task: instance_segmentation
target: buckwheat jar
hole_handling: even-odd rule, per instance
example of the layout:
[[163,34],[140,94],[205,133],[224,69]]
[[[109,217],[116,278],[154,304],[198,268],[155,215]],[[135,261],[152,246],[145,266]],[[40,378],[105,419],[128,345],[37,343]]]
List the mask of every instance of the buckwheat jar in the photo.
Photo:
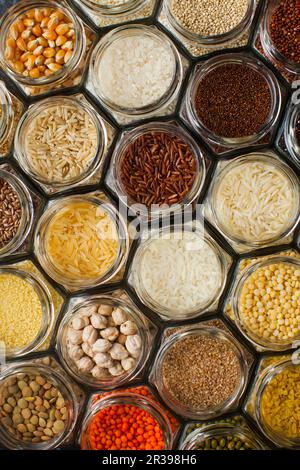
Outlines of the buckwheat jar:
[[166,35],[153,26],[137,25],[127,25],[118,27],[105,35],[99,42],[93,52],[86,86],[89,92],[94,95],[101,105],[121,124],[125,124],[154,116],[172,114],[175,109],[180,88],[183,80],[184,72],[183,60],[173,43]]
[[[3,69],[16,84],[28,95],[40,95],[58,88],[69,88],[77,86],[81,80],[88,53],[94,39],[94,34],[70,8],[65,0],[58,2],[51,0],[35,0],[18,4],[7,10],[1,19],[0,24],[1,39],[0,44],[0,62]],[[59,21],[63,21],[67,24],[68,30],[59,36],[55,29],[57,24],[52,24],[54,20],[50,18],[51,24],[48,28],[48,18],[54,13]],[[60,47],[62,52],[59,57],[51,53],[56,47]],[[41,35],[43,30],[48,39]]]
[[156,0],[73,0],[74,4],[80,7],[87,16],[94,22],[96,26],[101,27],[109,26],[115,24],[123,23],[139,19],[145,19],[151,16],[156,5]]

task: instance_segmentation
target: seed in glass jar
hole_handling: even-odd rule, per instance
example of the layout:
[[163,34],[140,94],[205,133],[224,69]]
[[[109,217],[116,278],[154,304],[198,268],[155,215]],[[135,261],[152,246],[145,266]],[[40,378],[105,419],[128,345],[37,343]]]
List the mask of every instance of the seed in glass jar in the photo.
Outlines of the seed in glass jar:
[[272,16],[270,24],[270,35],[273,42],[278,51],[287,59],[292,62],[299,64],[300,62],[299,26],[300,22],[300,9],[299,0],[280,0],[280,1]]
[[197,169],[197,162],[190,145],[175,135],[170,134],[166,132],[152,131],[141,135],[128,145],[121,158],[120,171],[120,176],[121,182],[127,195],[133,198],[134,202],[145,204],[148,208],[152,204],[162,205],[163,204],[172,205],[180,202],[188,195],[195,181]]
[[6,180],[0,179],[0,249],[6,246],[16,235],[18,231],[20,224],[22,212],[20,200],[16,192],[13,188]]

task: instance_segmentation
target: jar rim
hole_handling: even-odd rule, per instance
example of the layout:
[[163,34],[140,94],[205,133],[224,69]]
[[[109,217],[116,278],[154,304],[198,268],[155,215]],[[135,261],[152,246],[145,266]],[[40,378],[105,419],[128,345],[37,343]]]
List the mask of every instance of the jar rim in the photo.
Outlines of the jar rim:
[[74,428],[78,413],[78,407],[75,394],[68,381],[59,371],[42,364],[34,364],[31,362],[26,361],[22,362],[10,363],[6,369],[0,373],[0,387],[5,384],[5,381],[17,374],[36,372],[44,376],[57,386],[64,397],[68,402],[68,420],[64,430],[62,433],[56,436],[49,441],[37,444],[28,443],[21,441],[5,430],[4,426],[0,426],[0,441],[7,447],[13,450],[17,449],[26,450],[47,450],[56,448],[68,439]]
[[95,402],[91,406],[84,419],[81,428],[81,434],[80,438],[81,444],[83,439],[87,439],[87,446],[90,447],[87,430],[94,417],[96,416],[98,412],[113,405],[123,404],[140,407],[156,419],[164,435],[165,450],[169,450],[172,448],[173,436],[171,425],[168,417],[161,405],[152,398],[134,393],[134,389],[131,391],[114,391],[105,396],[101,397]]
[[5,141],[11,130],[13,123],[13,107],[12,100],[4,82],[0,80],[0,144]]
[[[102,119],[90,105],[88,102],[82,101],[76,96],[68,96],[58,95],[58,96],[46,98],[30,106],[21,118],[18,124],[15,135],[15,154],[19,164],[27,174],[37,182],[46,186],[60,190],[67,189],[76,185],[82,184],[95,174],[103,161],[104,156],[104,152],[107,146],[108,138],[106,129]],[[90,117],[97,132],[97,147],[87,169],[78,176],[64,182],[60,180],[50,181],[36,172],[30,162],[31,158],[27,154],[25,144],[28,132],[35,119],[42,113],[50,109],[63,106],[73,106],[83,111]]]
[[[235,147],[242,148],[254,144],[260,140],[270,132],[275,122],[278,120],[281,108],[282,99],[279,84],[273,72],[269,69],[258,59],[250,55],[246,55],[242,53],[227,53],[210,58],[202,66],[201,64],[195,69],[189,85],[187,89],[187,111],[190,118],[197,130],[207,137],[215,145],[219,145],[227,150]],[[261,76],[267,84],[270,92],[270,111],[268,117],[265,122],[255,134],[248,136],[243,136],[235,138],[231,138],[219,136],[209,129],[201,120],[195,108],[196,95],[201,81],[213,71],[218,68],[225,65],[243,65],[253,70]]]
[[133,14],[137,11],[141,9],[146,5],[149,0],[124,0],[122,3],[114,5],[112,4],[105,4],[105,2],[102,3],[97,0],[80,0],[78,1],[87,7],[94,9],[97,14],[104,16],[111,17],[124,16],[128,14]]
[[[291,105],[288,112],[284,127],[284,132],[285,142],[290,155],[295,163],[299,167],[300,165],[300,141],[297,140],[295,133],[295,130],[297,121],[298,119],[300,123],[300,104],[298,104],[293,106]],[[298,148],[298,152],[297,154],[296,148]]]
[[[226,281],[226,261],[224,255],[216,241],[206,232],[203,234],[201,230],[195,230],[192,226],[186,225],[167,225],[162,228],[151,230],[146,239],[141,239],[138,247],[135,253],[132,266],[133,273],[132,284],[140,300],[154,311],[159,312],[160,316],[168,320],[176,315],[176,320],[184,320],[193,318],[203,313],[212,305],[219,300],[224,289]],[[202,239],[215,255],[218,264],[220,277],[220,281],[216,287],[214,296],[207,300],[205,304],[195,306],[194,309],[189,308],[185,309],[181,308],[175,311],[165,306],[160,305],[157,301],[150,296],[143,284],[143,280],[140,272],[142,264],[142,260],[148,247],[157,240],[156,236],[152,237],[151,234],[158,234],[158,240],[165,230],[169,233],[174,233],[182,230],[183,232],[196,233],[198,237]]]
[[[97,96],[106,109],[121,114],[139,117],[140,118],[145,117],[162,107],[167,106],[179,91],[183,76],[183,67],[181,58],[179,53],[172,41],[163,33],[155,27],[139,24],[131,24],[117,27],[105,35],[99,42],[93,51],[91,59],[91,78],[94,89]],[[172,82],[164,94],[153,102],[141,107],[128,107],[119,105],[107,97],[101,89],[98,77],[98,73],[103,55],[112,44],[126,36],[129,31],[132,36],[146,36],[151,38],[157,42],[160,42],[164,48],[169,50],[174,60],[174,68]]]
[[285,57],[277,48],[271,37],[270,26],[275,10],[280,6],[278,0],[272,3],[266,2],[264,7],[264,11],[263,20],[261,24],[260,31],[260,38],[263,49],[275,62],[280,62],[289,73],[296,74],[300,73],[300,63],[293,62]]
[[[181,415],[190,419],[209,419],[223,414],[232,408],[240,398],[246,387],[248,376],[248,371],[245,353],[240,344],[233,335],[228,332],[217,327],[206,325],[197,325],[190,328],[185,328],[172,334],[162,343],[158,352],[156,358],[152,374],[153,381],[159,393],[162,398],[176,414]],[[164,384],[163,375],[163,366],[165,357],[176,343],[189,337],[202,335],[209,337],[216,338],[221,341],[226,342],[232,349],[239,363],[240,375],[239,380],[232,395],[222,402],[213,407],[200,409],[196,409],[182,403],[172,394]]]
[[256,261],[245,269],[234,288],[232,300],[232,306],[236,325],[243,336],[247,338],[249,342],[262,349],[272,351],[283,351],[292,348],[292,342],[300,338],[300,334],[284,342],[282,341],[279,342],[269,341],[265,338],[260,337],[251,331],[244,324],[240,312],[239,303],[242,290],[247,280],[251,277],[253,273],[264,267],[276,264],[287,264],[300,267],[300,259],[280,255],[282,256],[274,256],[270,258]]
[[222,423],[216,423],[207,425],[203,425],[203,427],[197,428],[187,435],[180,447],[181,450],[195,450],[198,443],[206,440],[207,439],[226,434],[232,435],[244,438],[251,442],[253,449],[260,450],[264,448],[258,437],[254,435],[249,428],[240,424]]
[[23,243],[28,235],[33,223],[33,213],[34,211],[32,199],[30,193],[28,189],[21,179],[15,174],[4,169],[0,169],[0,178],[8,183],[16,193],[19,199],[21,207],[21,217],[19,226],[17,232],[13,238],[4,247],[0,249],[0,258],[7,256],[11,254],[19,248]]
[[54,309],[50,292],[47,286],[43,280],[35,274],[34,274],[16,266],[5,265],[0,267],[0,275],[9,274],[19,278],[31,285],[38,297],[42,308],[42,312],[41,325],[39,331],[34,339],[28,344],[23,347],[15,348],[7,351],[7,358],[18,358],[32,352],[36,351],[46,340],[50,332],[54,322]]
[[247,0],[248,4],[247,10],[244,16],[238,24],[231,29],[222,34],[212,35],[203,35],[195,33],[189,30],[182,25],[175,16],[172,11],[172,0],[165,0],[164,5],[165,10],[168,18],[172,26],[177,33],[182,36],[188,40],[196,43],[203,46],[210,47],[215,47],[219,45],[237,40],[245,31],[250,25],[253,19],[255,12],[256,4],[256,0]]
[[[113,155],[112,171],[114,178],[116,189],[129,211],[132,211],[132,206],[138,205],[139,209],[137,212],[140,217],[152,219],[157,217],[161,217],[174,212],[181,211],[184,206],[192,204],[198,197],[203,187],[206,176],[206,167],[204,154],[199,146],[186,130],[174,122],[162,122],[154,121],[139,126],[128,131],[124,131],[120,137]],[[124,154],[131,143],[144,134],[150,132],[159,132],[177,136],[188,144],[191,149],[197,165],[197,172],[195,180],[187,195],[179,203],[168,206],[167,208],[163,207],[154,211],[152,209],[143,210],[143,204],[140,204],[127,194],[120,177],[120,167]]]
[[[249,155],[243,155],[235,159],[228,162],[219,172],[216,176],[210,191],[211,198],[210,207],[213,215],[213,219],[219,231],[227,238],[231,241],[237,244],[248,246],[252,248],[258,248],[277,241],[290,235],[298,223],[300,210],[300,200],[298,180],[296,175],[288,165],[276,157],[271,155],[257,152]],[[220,185],[229,172],[235,169],[239,166],[245,165],[256,162],[262,162],[271,165],[280,170],[283,176],[289,180],[295,199],[298,199],[298,204],[296,201],[295,204],[294,217],[289,226],[285,228],[277,235],[263,240],[252,241],[245,238],[238,237],[231,233],[226,226],[220,219],[217,207],[217,198]]]
[[[137,376],[144,366],[148,358],[149,354],[147,347],[150,341],[149,326],[146,320],[133,305],[123,299],[103,294],[96,294],[82,300],[71,308],[69,304],[68,311],[60,323],[56,342],[58,351],[64,365],[68,372],[72,376],[78,381],[91,387],[100,389],[107,390],[124,385],[132,380]],[[126,312],[129,318],[134,320],[138,327],[138,332],[142,340],[142,347],[140,355],[136,362],[135,367],[131,370],[120,376],[97,380],[89,375],[83,375],[77,371],[76,373],[76,367],[68,354],[65,342],[65,334],[67,329],[70,324],[72,319],[76,318],[79,310],[94,304],[104,304],[119,307]]]
[[[36,229],[34,239],[34,243],[36,247],[36,255],[41,265],[51,278],[71,290],[79,290],[88,287],[96,287],[112,279],[120,270],[124,264],[129,251],[129,237],[126,223],[123,218],[112,204],[95,195],[83,194],[85,195],[74,195],[56,199],[51,201],[39,220]],[[66,278],[65,274],[57,270],[55,266],[51,261],[45,249],[45,237],[53,216],[54,216],[65,207],[73,202],[81,202],[90,204],[97,207],[101,207],[107,214],[117,230],[118,236],[118,251],[116,254],[116,258],[113,264],[107,271],[96,278],[80,280]]]
[[262,372],[255,387],[255,404],[254,408],[255,418],[259,428],[262,433],[268,438],[276,445],[280,447],[300,449],[300,438],[289,438],[280,433],[278,433],[265,423],[262,414],[261,407],[261,403],[265,390],[268,385],[275,377],[286,369],[292,367],[300,367],[299,363],[295,365],[291,359],[284,358],[275,364],[272,364],[265,368]]
[[[29,0],[26,4],[23,2],[15,4],[5,12],[0,20],[0,63],[16,81],[26,86],[34,87],[37,86],[45,86],[53,83],[62,81],[66,74],[70,74],[77,66],[83,55],[86,48],[86,35],[82,21],[67,4],[61,5],[55,0]],[[44,8],[44,7],[62,11],[73,23],[76,36],[76,48],[70,60],[58,71],[46,77],[33,78],[24,76],[14,70],[14,69],[5,58],[5,43],[9,29],[19,16],[25,12],[34,8]]]

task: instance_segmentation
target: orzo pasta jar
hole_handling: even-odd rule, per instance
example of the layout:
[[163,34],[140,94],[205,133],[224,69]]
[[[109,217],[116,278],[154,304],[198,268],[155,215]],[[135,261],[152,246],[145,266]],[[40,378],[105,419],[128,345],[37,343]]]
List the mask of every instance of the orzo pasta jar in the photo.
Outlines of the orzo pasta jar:
[[102,27],[132,21],[138,19],[142,19],[147,18],[152,15],[157,0],[73,0],[74,3],[79,6],[90,19],[98,26]]
[[257,379],[254,390],[255,396],[254,411],[256,420],[260,429],[265,435],[269,439],[278,447],[300,450],[300,418],[299,414],[300,392],[300,368],[299,364],[294,364],[292,359],[285,358],[278,362],[268,366],[261,372]]
[[78,405],[72,384],[66,375],[62,376],[61,372],[45,365],[33,365],[29,362],[20,362],[22,363],[9,364],[0,375],[0,440],[5,447],[14,450],[47,450],[57,448],[69,438],[77,419],[78,411]]
[[127,257],[128,247],[128,234],[125,222],[113,205],[92,194],[93,195],[71,196],[51,201],[38,223],[35,235],[35,244],[36,254],[42,266],[50,277],[70,290],[78,290],[99,285],[112,279],[122,267]]
[[0,168],[0,258],[10,255],[18,250],[26,240],[32,227],[33,215],[33,205],[30,193],[21,179],[13,173]]
[[166,115],[174,112],[184,74],[182,58],[172,41],[162,32],[153,26],[133,24],[119,27],[111,31],[101,38],[92,54],[87,85],[88,89],[98,100],[120,123],[124,124],[157,115]]
[[175,332],[163,341],[154,362],[150,377],[151,381],[156,387],[161,397],[175,413],[190,419],[213,419],[229,411],[237,405],[247,384],[248,368],[245,352],[238,341],[229,333],[219,328],[201,325]]
[[28,94],[36,95],[45,93],[57,88],[65,88],[72,87],[80,83],[87,54],[87,47],[91,45],[91,37],[87,38],[86,32],[90,34],[81,20],[69,7],[65,1],[57,2],[53,0],[35,0],[20,2],[6,12],[2,18],[0,24],[1,39],[0,44],[0,61],[1,65],[8,75]]
[[264,12],[261,21],[258,39],[259,39],[258,48],[279,70],[288,81],[292,82],[300,78],[300,59],[299,36],[299,23],[300,17],[299,4],[298,0],[269,0],[265,3]]
[[15,130],[23,110],[23,104],[13,95],[9,91],[5,86],[4,82],[0,81],[0,157],[3,157],[7,156],[11,149],[12,144]]
[[70,97],[61,96],[48,98],[31,106],[21,119],[15,136],[15,154],[21,168],[32,178],[50,191],[61,191],[80,184],[86,184],[102,166],[104,154],[107,149],[107,133],[104,121],[88,103],[77,95]]
[[130,382],[140,374],[149,356],[151,349],[151,337],[149,323],[143,315],[132,305],[122,299],[104,295],[97,295],[83,299],[68,311],[60,325],[58,333],[57,348],[66,369],[75,379],[89,386],[100,389],[112,389]]
[[160,11],[159,20],[183,45],[194,57],[200,56],[226,48],[235,48],[248,45],[250,30],[257,4],[256,0],[240,0],[220,1],[216,6],[214,2],[199,0],[164,0]]
[[140,299],[144,304],[162,317],[169,320],[181,320],[194,317],[206,311],[213,310],[217,305],[225,284],[228,265],[228,261],[224,252],[214,240],[198,226],[194,228],[187,224],[183,225],[167,226],[159,230],[153,230],[142,236],[131,266],[129,281]]
[[203,153],[192,137],[182,128],[175,123],[166,123],[152,122],[123,133],[114,152],[110,167],[110,171],[107,177],[107,182],[121,200],[125,202],[130,211],[135,212],[146,218],[153,218],[173,212],[179,211],[195,202],[199,196],[206,176],[206,161]]
[[299,182],[297,176],[289,166],[275,156],[257,153],[238,157],[232,161],[220,162],[208,197],[208,207],[210,212],[208,216],[222,234],[235,246],[244,251],[255,248],[277,244],[291,237],[299,219],[300,207]]
[[[122,391],[109,393],[99,397],[99,400],[92,401],[89,406],[85,417],[83,421],[80,439],[81,450],[169,450],[172,448],[173,438],[172,426],[169,420],[169,416],[161,405],[148,393],[136,393],[134,388]],[[141,392],[146,392],[146,387],[139,387]]]

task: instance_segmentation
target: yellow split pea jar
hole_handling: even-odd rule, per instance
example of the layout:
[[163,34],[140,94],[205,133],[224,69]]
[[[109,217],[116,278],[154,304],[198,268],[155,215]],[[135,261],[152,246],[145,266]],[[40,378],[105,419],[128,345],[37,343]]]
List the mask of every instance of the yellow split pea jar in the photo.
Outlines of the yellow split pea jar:
[[114,207],[95,196],[72,196],[57,200],[49,206],[39,221],[35,236],[35,244],[37,256],[42,266],[51,278],[71,290],[76,290],[83,288],[94,287],[108,281],[118,272],[125,261],[128,249],[128,238],[126,225]]

